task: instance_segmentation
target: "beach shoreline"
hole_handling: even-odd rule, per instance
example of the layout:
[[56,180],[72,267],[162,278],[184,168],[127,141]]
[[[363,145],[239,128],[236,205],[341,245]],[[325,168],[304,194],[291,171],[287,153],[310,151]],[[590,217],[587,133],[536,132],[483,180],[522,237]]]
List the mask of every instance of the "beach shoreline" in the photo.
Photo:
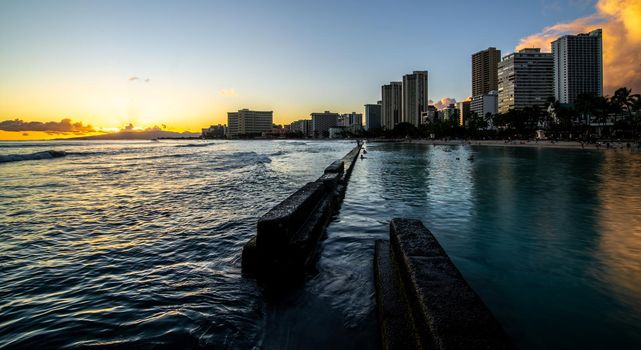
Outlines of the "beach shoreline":
[[542,148],[568,149],[613,150],[624,150],[628,149],[633,150],[640,148],[639,144],[624,142],[610,142],[609,145],[605,142],[593,143],[583,143],[576,141],[561,141],[541,140],[537,141],[525,140],[514,140],[506,142],[505,140],[436,140],[418,139],[396,140],[383,140],[369,139],[368,142],[396,142],[401,143],[424,144],[438,146],[453,146],[460,145],[479,146],[502,147]]

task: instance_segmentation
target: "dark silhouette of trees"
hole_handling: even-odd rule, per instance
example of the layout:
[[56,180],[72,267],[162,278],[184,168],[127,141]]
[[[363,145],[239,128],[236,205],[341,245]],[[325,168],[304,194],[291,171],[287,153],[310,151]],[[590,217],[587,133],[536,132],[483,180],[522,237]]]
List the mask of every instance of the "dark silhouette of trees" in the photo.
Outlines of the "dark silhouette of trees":
[[481,116],[471,111],[464,117],[465,125],[461,126],[454,120],[437,120],[417,127],[409,123],[400,123],[392,130],[379,129],[366,131],[361,136],[393,138],[448,138],[452,137],[477,139],[486,138],[534,138],[537,131],[543,129],[549,137],[561,139],[572,139],[589,140],[595,137],[607,138],[613,137],[639,140],[641,131],[641,95],[632,93],[630,89],[623,87],[615,91],[612,97],[583,94],[578,96],[574,104],[563,104],[551,97],[544,108],[536,106],[495,114]]
[[391,132],[391,136],[397,138],[403,138],[407,137],[414,138],[419,137],[419,131],[417,127],[410,123],[404,122],[397,124]]

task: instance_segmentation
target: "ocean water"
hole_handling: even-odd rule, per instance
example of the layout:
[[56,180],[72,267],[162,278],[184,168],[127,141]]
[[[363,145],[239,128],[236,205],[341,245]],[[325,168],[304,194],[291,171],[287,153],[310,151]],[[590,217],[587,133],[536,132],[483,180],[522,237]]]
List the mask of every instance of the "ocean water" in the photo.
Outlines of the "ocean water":
[[473,288],[478,292],[521,349],[604,348],[641,348],[641,154],[622,151],[595,151],[367,143],[367,158],[357,161],[341,210],[333,219],[320,245],[316,266],[298,287],[272,294],[240,273],[241,246],[255,233],[256,219],[306,182],[318,178],[324,167],[350,150],[355,143],[304,141],[49,142],[28,143],[0,143],[0,160],[13,160],[48,150],[66,151],[66,158],[0,162],[0,347],[80,347],[84,346],[295,349],[306,348],[377,348],[372,259],[374,239],[386,239],[390,217],[418,217],[434,233]]
[[[322,271],[329,275],[336,264],[347,268],[349,260],[371,258],[374,238],[388,237],[388,221],[394,217],[418,218],[434,233],[463,275],[492,311],[520,349],[641,349],[641,153],[622,150],[612,151],[423,145],[411,144],[369,144],[367,157],[355,166],[338,222],[329,227],[323,254],[329,258],[321,261]],[[369,247],[367,253],[353,248],[343,264],[332,260],[356,231],[363,236],[361,245]],[[362,274],[368,273],[369,267],[360,269]]]
[[184,347],[251,348],[260,344],[265,336],[267,307],[255,282],[241,277],[240,258],[242,246],[254,234],[257,218],[306,182],[316,180],[328,164],[347,153],[355,145],[350,142],[310,142],[306,141],[246,142],[212,141],[146,142],[45,142],[0,144],[0,156],[24,155],[51,150],[66,151],[68,156],[60,158],[0,163],[0,347],[76,347],[102,345],[129,347],[178,346]]

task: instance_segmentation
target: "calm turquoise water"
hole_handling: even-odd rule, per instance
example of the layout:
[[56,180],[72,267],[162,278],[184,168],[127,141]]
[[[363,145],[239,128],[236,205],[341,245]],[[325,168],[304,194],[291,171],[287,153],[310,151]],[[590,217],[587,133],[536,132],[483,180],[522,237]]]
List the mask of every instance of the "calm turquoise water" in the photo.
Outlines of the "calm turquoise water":
[[398,144],[367,144],[367,158],[357,162],[343,204],[322,241],[315,271],[310,271],[303,285],[273,296],[240,274],[240,248],[255,232],[256,219],[307,181],[316,180],[323,168],[355,145],[349,142],[276,141],[236,142],[166,142],[80,142],[0,143],[0,156],[32,153],[52,149],[68,151],[68,157],[0,164],[0,347],[71,347],[106,345],[119,347],[300,348],[377,348],[372,264],[374,239],[386,238],[389,218],[401,216],[419,218],[433,231],[468,281],[490,307],[519,346],[524,349],[605,348],[640,348],[641,340],[641,153],[555,150]]
[[[352,176],[345,202],[336,223],[330,227],[321,262],[323,270],[332,271],[337,266],[355,275],[347,284],[361,296],[371,292],[369,267],[358,267],[349,261],[371,258],[373,238],[387,237],[387,224],[391,217],[419,218],[434,233],[465,277],[492,310],[519,347],[526,349],[607,348],[641,349],[641,154],[622,151],[603,152],[574,150],[415,145],[409,144],[369,144],[367,159],[359,161]],[[356,256],[342,261],[331,261],[343,249]],[[356,241],[359,248],[350,249]],[[473,153],[474,161],[466,160]],[[359,250],[367,246],[366,254]]]

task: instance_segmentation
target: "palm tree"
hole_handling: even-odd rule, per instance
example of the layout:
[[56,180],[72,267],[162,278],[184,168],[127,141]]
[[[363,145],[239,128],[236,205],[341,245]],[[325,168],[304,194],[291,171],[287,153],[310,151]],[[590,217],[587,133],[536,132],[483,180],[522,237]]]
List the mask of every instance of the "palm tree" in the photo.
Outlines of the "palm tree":
[[589,125],[592,116],[594,112],[594,96],[587,94],[581,94],[577,96],[575,105],[577,112],[581,115],[581,119],[585,119],[585,125]]
[[641,124],[641,96],[637,94],[634,98],[630,109],[635,111],[631,121],[633,126],[634,134],[635,138],[639,135],[638,128],[639,124]]
[[628,115],[628,118],[632,119],[632,109],[636,102],[640,98],[638,94],[632,94],[631,89],[623,87],[616,90],[611,100],[616,110],[620,110],[621,112],[626,111]]
[[[605,126],[609,115],[612,110],[612,106],[608,97],[594,96],[593,99],[593,106],[596,118],[596,122],[601,124],[602,133],[606,130]],[[607,130],[609,133],[609,128]]]

